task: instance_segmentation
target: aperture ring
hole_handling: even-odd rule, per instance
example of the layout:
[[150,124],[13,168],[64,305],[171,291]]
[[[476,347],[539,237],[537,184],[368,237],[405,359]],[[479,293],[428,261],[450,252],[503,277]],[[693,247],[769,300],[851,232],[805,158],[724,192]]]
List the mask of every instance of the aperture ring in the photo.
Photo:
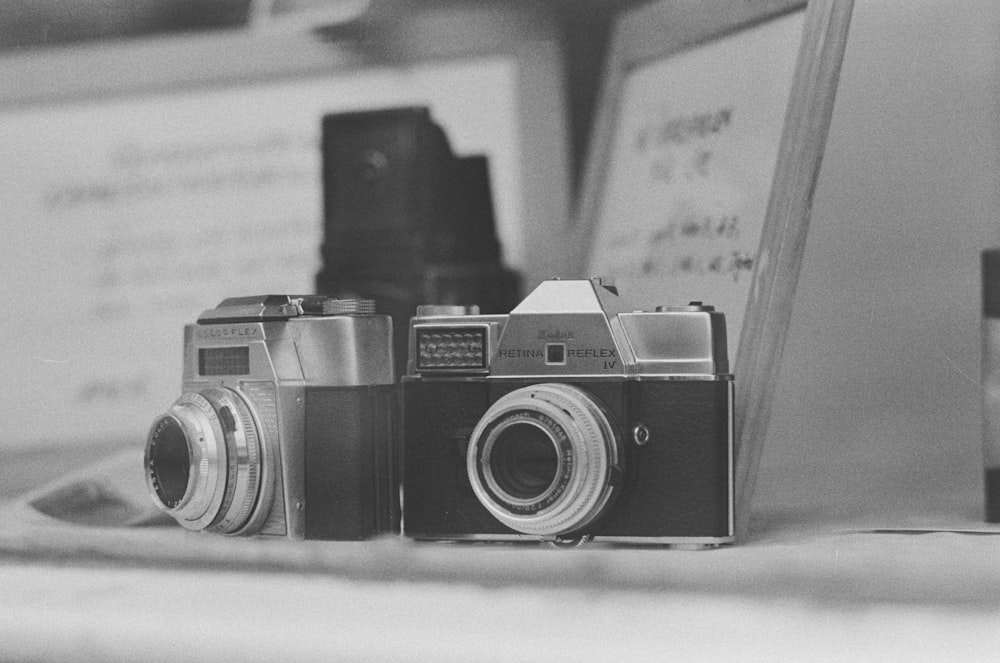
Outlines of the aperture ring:
[[206,528],[212,532],[230,533],[240,528],[250,516],[259,494],[261,474],[261,449],[260,440],[252,414],[243,399],[233,391],[223,388],[211,388],[201,392],[212,405],[218,415],[225,442],[227,463],[227,477],[224,497],[216,517]]
[[[160,417],[154,424],[147,442],[147,456],[151,455],[148,448],[157,443],[156,436],[158,423],[167,416],[178,423],[185,438],[190,458],[188,485],[184,495],[175,507],[158,504],[187,529],[198,530],[204,529],[215,517],[224,499],[226,476],[225,468],[220,464],[226,453],[221,426],[212,405],[199,393],[185,392],[172,405],[166,414]],[[153,468],[147,467],[147,481]]]

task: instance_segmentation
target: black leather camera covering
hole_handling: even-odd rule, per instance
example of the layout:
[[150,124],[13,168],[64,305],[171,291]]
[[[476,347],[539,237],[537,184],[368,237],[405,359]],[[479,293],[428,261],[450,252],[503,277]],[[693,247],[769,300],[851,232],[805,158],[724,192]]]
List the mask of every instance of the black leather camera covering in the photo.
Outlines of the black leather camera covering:
[[431,535],[446,538],[450,535],[483,534],[509,534],[513,532],[490,515],[482,506],[474,494],[466,472],[466,452],[471,432],[491,402],[487,382],[440,382],[428,383],[403,381],[403,458],[404,532],[413,535]]
[[694,537],[725,537],[731,535],[730,522],[729,402],[728,393],[732,383],[727,381],[680,381],[628,382],[630,412],[629,421],[623,429],[628,436],[635,423],[642,422],[650,431],[650,442],[640,448],[626,437],[626,485],[607,517],[598,526],[595,535],[605,536]]
[[[568,534],[619,537],[730,537],[729,381],[677,381],[572,382],[601,402],[612,414],[621,436],[624,453],[624,481],[604,516],[586,531]],[[436,380],[404,380],[404,532],[415,537],[446,538],[477,534],[516,534],[498,521],[482,506],[473,492],[466,473],[466,452],[471,432],[491,403],[514,389],[548,380],[489,382],[448,382]],[[641,448],[631,440],[631,428],[640,421],[650,429],[650,442]]]
[[305,392],[305,535],[306,539],[361,540],[382,533],[399,533],[398,479],[398,460],[394,437],[396,433],[396,385],[364,385],[366,386],[309,388]]

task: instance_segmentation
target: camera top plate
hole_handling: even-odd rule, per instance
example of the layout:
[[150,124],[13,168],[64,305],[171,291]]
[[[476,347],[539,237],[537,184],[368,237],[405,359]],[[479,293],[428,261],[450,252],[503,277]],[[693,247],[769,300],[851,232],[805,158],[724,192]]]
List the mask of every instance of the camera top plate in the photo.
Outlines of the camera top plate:
[[320,295],[257,295],[251,296],[228,298],[222,301],[217,307],[204,311],[198,319],[198,324],[209,324],[239,322],[283,321],[302,316],[361,315],[375,314],[375,303],[370,299],[341,299]]

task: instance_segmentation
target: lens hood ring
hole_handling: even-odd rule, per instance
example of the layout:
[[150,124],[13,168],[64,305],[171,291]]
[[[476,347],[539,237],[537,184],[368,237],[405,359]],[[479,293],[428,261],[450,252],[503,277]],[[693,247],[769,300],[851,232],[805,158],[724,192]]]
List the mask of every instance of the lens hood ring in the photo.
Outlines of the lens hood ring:
[[[154,420],[147,439],[145,462],[147,484],[155,503],[170,514],[185,528],[195,530],[204,529],[215,517],[224,498],[225,471],[220,472],[220,459],[225,457],[225,445],[221,426],[212,405],[200,394],[193,392],[184,392],[171,406],[167,412]],[[176,423],[182,433],[187,449],[189,461],[188,481],[183,496],[173,505],[164,503],[160,497],[157,489],[156,446],[163,442],[159,437],[167,421]]]
[[[503,524],[521,533],[540,536],[562,535],[577,532],[591,523],[605,510],[615,489],[611,484],[615,466],[620,466],[620,438],[609,420],[610,414],[580,387],[558,383],[541,383],[514,390],[497,400],[481,418],[472,434],[467,454],[467,472],[474,491],[481,504]],[[569,482],[552,503],[535,511],[513,507],[489,480],[491,456],[484,451],[499,422],[518,413],[534,414],[534,425],[543,425],[547,417],[558,426],[569,441],[569,460],[560,455],[560,468],[570,470]],[[551,490],[540,493],[539,500],[551,495]],[[559,433],[547,431],[554,441]]]
[[[559,424],[550,418],[537,418],[526,416],[515,407],[498,412],[483,432],[484,438],[479,451],[481,477],[490,495],[511,506],[523,508],[535,507],[536,511],[544,508],[556,500],[568,483],[565,479],[569,468],[566,459],[568,437]],[[543,435],[556,453],[556,468],[552,478],[545,489],[533,495],[518,495],[504,486],[511,481],[504,481],[499,478],[512,472],[497,472],[496,462],[483,463],[481,459],[488,458],[492,461],[496,459],[495,448],[509,431],[525,426],[530,427]]]
[[[147,439],[145,462],[147,487],[156,505],[174,517],[183,527],[193,530],[206,530],[228,534],[237,533],[250,519],[258,500],[262,478],[262,446],[256,423],[248,406],[242,397],[230,388],[215,387],[199,392],[184,392],[166,413],[154,420]],[[172,490],[177,491],[178,475],[186,469],[186,485],[180,498],[172,502],[160,475],[165,469],[157,467],[157,458],[172,460]],[[173,456],[168,456],[157,445],[173,445],[178,448],[183,443],[187,449],[175,449]],[[188,464],[187,468],[177,467],[183,457]]]

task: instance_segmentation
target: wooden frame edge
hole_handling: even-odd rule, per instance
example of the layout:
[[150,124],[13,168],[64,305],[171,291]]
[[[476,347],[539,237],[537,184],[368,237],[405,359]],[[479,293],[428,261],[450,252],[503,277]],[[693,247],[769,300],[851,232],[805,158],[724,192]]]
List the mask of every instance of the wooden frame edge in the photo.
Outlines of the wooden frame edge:
[[752,511],[751,506],[770,416],[773,392],[778,380],[781,356],[791,317],[792,305],[805,245],[812,205],[834,103],[854,0],[810,0],[787,109],[771,192],[734,371],[737,376],[736,425],[737,452],[735,480],[737,497],[736,520],[737,537],[744,538],[749,534]]
[[695,0],[676,0],[679,13],[698,22],[695,38],[675,29],[662,37],[668,43],[660,50],[630,45],[627,40],[632,33],[650,28],[641,26],[655,14],[663,14],[667,5],[662,2],[638,8],[617,20],[612,34],[574,218],[573,265],[578,266],[576,276],[592,276],[586,272],[601,205],[624,83],[630,67],[639,60],[636,51],[648,58],[672,54],[737,30],[772,20],[792,11],[805,9],[805,20],[796,61],[755,268],[734,369],[736,377],[736,466],[734,471],[736,495],[736,533],[740,539],[749,535],[752,501],[772,405],[772,393],[776,385],[808,229],[811,207],[833,108],[854,0],[786,0],[751,9],[740,6],[737,19],[729,16],[710,27],[704,16],[707,11]]

